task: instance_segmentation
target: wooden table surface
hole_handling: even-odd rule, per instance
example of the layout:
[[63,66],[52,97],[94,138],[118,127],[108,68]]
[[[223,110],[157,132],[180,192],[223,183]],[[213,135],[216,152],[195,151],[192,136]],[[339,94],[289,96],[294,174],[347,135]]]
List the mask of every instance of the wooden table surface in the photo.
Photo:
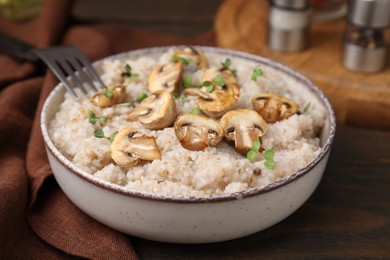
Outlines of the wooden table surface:
[[[327,258],[348,259],[365,258],[390,259],[390,132],[341,125],[337,125],[335,140],[323,179],[314,193],[306,203],[288,218],[268,229],[250,236],[231,241],[211,244],[187,245],[160,243],[137,238],[130,238],[142,259],[300,259]],[[117,21],[141,28],[188,36],[212,30],[213,19],[221,0],[206,1],[192,0],[181,1],[177,0],[163,1],[155,0],[139,1],[117,0],[116,5],[102,6],[109,1],[97,0],[82,0],[76,3],[74,14],[78,19],[88,21]]]

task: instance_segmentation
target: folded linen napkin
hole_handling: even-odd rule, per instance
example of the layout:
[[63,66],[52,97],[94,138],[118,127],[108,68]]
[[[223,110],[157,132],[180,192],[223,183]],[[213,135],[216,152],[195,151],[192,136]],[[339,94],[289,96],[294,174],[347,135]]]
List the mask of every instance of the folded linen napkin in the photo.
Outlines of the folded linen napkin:
[[[46,155],[39,125],[40,112],[45,99],[58,81],[49,70],[42,77],[33,63],[18,60],[0,53],[0,197],[0,258],[22,258],[26,257],[43,259],[52,258],[82,257],[96,259],[115,259],[119,258],[134,259],[138,258],[131,243],[131,237],[111,229],[97,222],[80,211],[64,194],[58,186],[52,174]],[[58,44],[75,44],[93,61],[112,54],[144,47],[178,44],[189,44],[212,45],[214,41],[212,32],[192,38],[188,38],[141,31],[118,24],[77,25],[69,19],[73,1],[65,0],[44,0],[38,17],[25,23],[15,23],[0,19],[0,30],[40,48],[47,47]]]

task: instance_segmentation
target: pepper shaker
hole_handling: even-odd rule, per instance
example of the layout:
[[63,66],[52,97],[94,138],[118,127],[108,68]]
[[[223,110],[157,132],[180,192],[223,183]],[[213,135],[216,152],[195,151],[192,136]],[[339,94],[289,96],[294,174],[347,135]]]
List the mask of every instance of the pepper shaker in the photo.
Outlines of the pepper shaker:
[[268,46],[272,49],[279,51],[292,52],[300,51],[306,48],[308,44],[308,40],[310,20],[311,6],[310,0],[270,0],[270,9],[268,23]]
[[376,72],[382,70],[386,64],[388,55],[390,38],[390,0],[353,0],[350,2],[349,13],[347,19],[347,24],[344,36],[344,46],[342,62],[347,69],[359,72]]

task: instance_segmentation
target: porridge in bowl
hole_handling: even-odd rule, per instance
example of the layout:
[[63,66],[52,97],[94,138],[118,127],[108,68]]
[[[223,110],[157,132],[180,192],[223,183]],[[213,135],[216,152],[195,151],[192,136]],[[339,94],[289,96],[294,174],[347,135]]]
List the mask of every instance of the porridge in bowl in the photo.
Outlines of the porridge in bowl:
[[130,190],[179,197],[203,197],[212,195],[233,193],[266,186],[293,174],[310,163],[322,150],[319,136],[326,120],[326,111],[316,96],[305,89],[299,81],[268,65],[236,56],[208,51],[203,53],[199,47],[176,47],[166,50],[163,54],[119,59],[106,59],[100,64],[101,76],[107,87],[91,97],[75,100],[66,92],[64,100],[49,127],[49,135],[60,152],[81,169],[96,177]]

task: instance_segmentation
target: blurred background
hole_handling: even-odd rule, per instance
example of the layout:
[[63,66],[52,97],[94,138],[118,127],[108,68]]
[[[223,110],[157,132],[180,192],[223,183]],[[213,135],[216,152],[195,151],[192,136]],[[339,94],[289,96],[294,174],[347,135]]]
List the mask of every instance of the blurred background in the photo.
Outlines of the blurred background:
[[[190,36],[205,32],[209,30],[213,27],[214,19],[216,13],[219,6],[224,0],[145,0],[141,1],[133,0],[76,0],[73,12],[75,18],[80,21],[85,22],[106,21],[119,22],[143,29],[156,31],[184,36]],[[208,4],[199,4],[198,1],[204,1]]]

